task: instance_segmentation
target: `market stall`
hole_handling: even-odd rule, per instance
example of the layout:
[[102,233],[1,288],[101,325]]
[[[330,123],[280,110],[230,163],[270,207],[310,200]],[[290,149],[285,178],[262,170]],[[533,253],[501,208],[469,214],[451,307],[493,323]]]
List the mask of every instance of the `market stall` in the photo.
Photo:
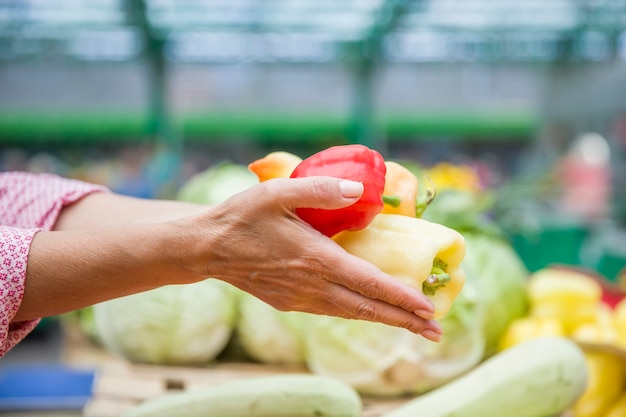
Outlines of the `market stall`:
[[[159,288],[44,319],[31,335],[0,359],[0,414],[15,416],[153,417],[163,415],[199,416],[214,404],[227,407],[211,415],[284,415],[391,417],[452,415],[466,417],[624,416],[626,405],[626,127],[623,91],[626,81],[626,3],[564,0],[545,2],[424,0],[292,1],[285,0],[119,1],[0,2],[0,171],[48,172],[107,186],[117,193],[150,199],[169,199],[214,205],[261,182],[280,177],[352,175],[361,183],[376,182],[380,196],[367,208],[372,213],[351,230],[345,225],[363,213],[347,213],[339,226],[301,210],[297,215],[344,249],[421,290],[433,300],[445,336],[438,344],[402,329],[374,323],[279,310],[218,279]],[[353,147],[375,151],[382,163],[363,168],[361,156],[332,159],[344,169],[305,165],[320,152]]]

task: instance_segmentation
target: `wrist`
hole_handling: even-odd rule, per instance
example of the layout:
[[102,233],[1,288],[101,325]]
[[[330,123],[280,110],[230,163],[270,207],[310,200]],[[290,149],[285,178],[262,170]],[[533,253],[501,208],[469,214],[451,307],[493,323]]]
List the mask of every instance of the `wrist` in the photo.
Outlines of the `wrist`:
[[208,278],[208,266],[211,262],[210,253],[206,248],[215,245],[210,229],[202,225],[197,216],[192,216],[160,224],[161,231],[156,233],[162,240],[157,250],[164,253],[163,261],[167,264],[165,268],[171,268],[170,277],[177,281],[173,284],[196,282]]

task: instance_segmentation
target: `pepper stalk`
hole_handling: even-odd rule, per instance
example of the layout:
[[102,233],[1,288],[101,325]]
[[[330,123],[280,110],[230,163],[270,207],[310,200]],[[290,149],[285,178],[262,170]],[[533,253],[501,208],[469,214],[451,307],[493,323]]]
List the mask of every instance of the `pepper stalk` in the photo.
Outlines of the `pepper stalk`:
[[434,295],[438,289],[445,287],[446,285],[451,279],[450,275],[446,272],[447,264],[439,258],[435,258],[433,263],[433,267],[430,274],[422,284],[422,292],[427,295]]

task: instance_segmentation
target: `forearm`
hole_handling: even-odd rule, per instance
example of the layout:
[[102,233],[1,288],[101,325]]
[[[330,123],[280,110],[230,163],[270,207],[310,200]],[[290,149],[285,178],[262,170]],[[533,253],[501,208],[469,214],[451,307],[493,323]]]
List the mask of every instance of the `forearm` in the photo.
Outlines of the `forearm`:
[[138,199],[107,192],[99,192],[88,195],[63,208],[52,228],[53,232],[42,231],[36,234],[30,246],[23,299],[13,322],[54,315],[77,309],[110,299],[143,291],[165,285],[181,282],[192,282],[201,278],[186,270],[180,258],[185,251],[181,248],[184,240],[177,225],[168,221],[203,212],[208,208],[202,205],[176,201]]
[[178,201],[142,199],[110,193],[95,193],[85,197],[63,209],[54,225],[52,230],[71,230],[116,225],[160,222],[172,220],[203,212],[207,207],[203,205]]
[[55,232],[41,232],[35,235],[30,248],[23,300],[14,322],[63,313],[110,299],[139,292],[169,284],[192,282],[204,278],[186,269],[184,256],[188,233],[181,233],[180,226],[175,223],[155,223]]

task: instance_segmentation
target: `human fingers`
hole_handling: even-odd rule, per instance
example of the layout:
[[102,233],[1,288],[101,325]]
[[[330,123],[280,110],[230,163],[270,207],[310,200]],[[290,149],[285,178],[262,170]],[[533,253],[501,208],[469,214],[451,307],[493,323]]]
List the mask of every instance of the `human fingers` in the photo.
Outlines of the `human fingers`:
[[425,319],[434,319],[435,307],[428,297],[419,290],[411,287],[399,280],[383,272],[374,265],[360,258],[345,252],[341,260],[337,261],[334,268],[336,272],[328,277],[330,281],[343,286],[365,297],[383,302],[401,308],[406,311]]
[[433,319],[426,319],[417,316],[399,307],[380,300],[372,299],[350,290],[340,285],[335,285],[328,289],[322,302],[331,306],[323,305],[323,311],[327,312],[332,312],[337,316],[350,319],[354,319],[378,322],[397,327],[405,328],[414,333],[419,334],[432,341],[437,342],[441,341],[442,329],[438,322]]
[[354,181],[332,177],[322,176],[309,177],[288,179],[273,179],[263,183],[269,195],[275,195],[280,197],[280,202],[290,209],[302,207],[311,208],[336,209],[348,206],[356,202],[361,196],[364,189],[362,183]]
[[420,317],[400,307],[378,300],[369,298],[340,285],[328,281],[312,287],[298,285],[292,282],[288,286],[289,290],[285,291],[281,285],[272,285],[270,291],[267,286],[263,290],[249,281],[235,281],[232,283],[241,289],[254,295],[280,311],[298,311],[324,315],[382,323],[388,325],[407,329],[428,339],[436,342],[440,341],[442,334],[442,329],[437,321]]

